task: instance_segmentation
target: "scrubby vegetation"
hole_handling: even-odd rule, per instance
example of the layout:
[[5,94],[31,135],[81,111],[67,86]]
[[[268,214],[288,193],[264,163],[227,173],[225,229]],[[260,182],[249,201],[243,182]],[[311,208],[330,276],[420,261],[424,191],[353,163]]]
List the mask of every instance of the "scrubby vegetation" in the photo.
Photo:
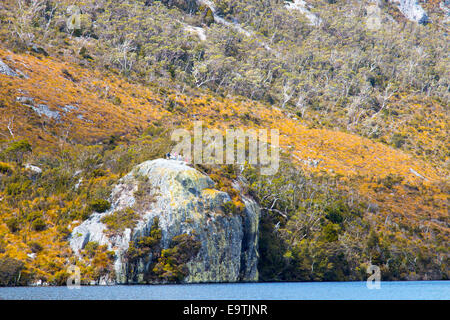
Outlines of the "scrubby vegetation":
[[170,247],[167,249],[162,250],[157,262],[153,270],[156,276],[163,281],[174,281],[179,282],[183,280],[188,274],[186,263],[196,256],[199,251],[201,246],[200,242],[196,240],[194,235],[183,234],[173,238]]
[[0,259],[0,286],[14,286],[22,284],[23,285],[27,283],[27,279],[24,277],[22,277],[22,272],[24,268],[24,263],[18,260],[9,257],[5,257]]
[[[114,277],[115,275],[113,267],[113,262],[115,258],[114,252],[108,250],[107,246],[103,246],[91,241],[87,243],[82,253],[82,260],[73,261],[75,265],[80,266],[81,281],[83,284],[98,283],[103,279],[107,277]],[[67,280],[67,271],[62,269],[59,273],[61,274],[58,283],[61,284],[65,284]],[[72,260],[75,260],[73,256]]]
[[[86,246],[81,262],[73,257],[67,241],[72,228],[86,219],[94,212],[103,212],[109,209],[110,205],[108,201],[112,186],[122,174],[129,172],[132,167],[140,162],[152,158],[139,158],[147,156],[144,151],[136,157],[130,157],[131,149],[144,150],[147,139],[143,138],[128,149],[119,145],[87,146],[67,147],[59,153],[42,153],[26,152],[27,162],[31,162],[43,171],[39,174],[26,169],[23,165],[8,158],[2,158],[12,162],[4,162],[4,167],[10,168],[0,173],[0,218],[2,222],[0,229],[1,238],[9,244],[0,253],[0,259],[4,259],[5,276],[10,275],[1,284],[22,284],[40,281],[52,284],[64,284],[68,277],[67,267],[74,263],[82,269],[83,283],[98,281],[104,276],[113,274],[112,263],[115,254],[93,242]],[[132,228],[137,217],[131,208],[122,212],[115,212],[102,218],[111,236],[126,228]],[[16,264],[22,270],[20,279],[16,279],[15,269]],[[3,147],[9,151],[14,143],[5,143]],[[163,148],[165,152],[170,150]]]
[[388,217],[380,216],[378,207],[368,199],[351,190],[341,189],[339,178],[327,176],[307,176],[290,165],[286,165],[278,175],[269,179],[259,176],[256,170],[249,168],[244,172],[250,183],[250,192],[262,205],[262,215],[260,238],[260,255],[259,270],[262,280],[333,281],[352,280],[363,280],[367,278],[366,270],[368,265],[373,264],[380,266],[383,280],[408,280],[421,278],[418,271],[430,278],[448,279],[448,256],[442,250],[444,233],[439,232],[431,237],[419,226],[406,217],[400,218],[398,222],[388,221]]
[[222,209],[225,214],[235,215],[236,214],[242,214],[244,210],[245,206],[242,200],[240,192],[233,187],[233,181],[237,181],[236,180],[238,176],[235,171],[232,165],[217,166],[207,165],[197,165],[198,169],[208,175],[216,184],[215,189],[225,192],[230,196],[231,200],[223,204]]
[[162,282],[181,282],[188,274],[186,263],[196,256],[200,248],[200,242],[196,240],[194,235],[190,235],[184,234],[174,237],[171,241],[169,248],[163,249],[160,242],[162,236],[161,229],[159,229],[158,219],[155,217],[149,235],[131,242],[128,250],[125,255],[128,264],[128,279],[132,282],[136,281],[137,268],[141,268],[151,262],[150,266],[144,276],[140,281],[144,281],[149,283]]
[[112,235],[117,234],[121,234],[126,228],[132,229],[135,227],[138,216],[131,207],[123,210],[117,211],[113,213],[102,218],[100,222],[105,223],[108,229],[108,233]]
[[[130,267],[133,268],[142,258],[147,264],[151,258],[157,259],[158,255],[161,250],[160,243],[162,236],[162,232],[159,226],[159,222],[158,218],[154,218],[152,226],[149,235],[138,239],[135,241],[131,241],[129,247],[125,255]],[[132,270],[128,274],[133,274]]]
[[[6,1],[1,11],[3,30],[0,35],[9,47],[21,51],[32,48],[33,52],[47,51],[57,56],[73,55],[76,61],[86,66],[116,71],[130,79],[150,84],[158,82],[170,87],[207,88],[219,95],[239,95],[266,103],[279,105],[305,122],[319,126],[344,130],[395,146],[444,165],[448,158],[448,120],[445,110],[449,100],[448,54],[448,33],[437,24],[419,25],[401,20],[397,22],[385,22],[380,30],[371,30],[366,24],[368,2],[346,1],[313,1],[314,12],[323,22],[318,26],[311,26],[300,12],[286,9],[284,1],[243,1],[215,0],[216,12],[226,20],[240,23],[250,36],[210,19],[208,8],[190,0],[174,1],[146,1],[142,0],[114,1],[86,1],[77,4],[81,15],[66,10],[72,1]],[[120,107],[126,100],[112,92],[102,92],[111,104]],[[188,26],[203,27],[207,39],[203,41],[189,31]],[[79,20],[79,27],[72,29],[66,23],[70,15]],[[168,101],[169,110],[178,106]],[[396,139],[403,135],[402,143]]]
[[[112,270],[113,253],[93,242],[87,245],[80,261],[74,258],[67,242],[71,230],[95,212],[108,212],[112,185],[135,165],[147,160],[163,157],[171,148],[170,131],[180,127],[193,129],[186,119],[202,120],[210,128],[279,128],[283,165],[276,177],[259,177],[257,168],[247,167],[243,172],[232,166],[200,166],[232,200],[222,208],[228,214],[242,214],[242,196],[231,184],[243,175],[249,183],[245,192],[255,198],[262,207],[259,269],[262,280],[356,280],[366,278],[365,268],[370,262],[381,266],[384,279],[448,279],[449,258],[449,112],[448,33],[437,24],[419,25],[399,19],[390,6],[387,10],[398,22],[386,22],[379,31],[366,28],[365,1],[313,1],[313,11],[323,23],[313,27],[300,12],[287,10],[283,1],[215,0],[216,12],[227,21],[239,24],[248,34],[214,20],[212,10],[191,0],[168,1],[114,0],[77,2],[81,16],[67,8],[74,3],[66,0],[26,1],[6,0],[0,4],[0,59],[19,72],[19,77],[0,76],[0,285],[21,285],[38,281],[62,285],[67,277],[67,267],[75,263],[82,268],[83,283],[98,281]],[[168,250],[159,248],[161,235],[156,222],[150,236],[133,242],[128,253],[131,268],[136,268],[150,253],[156,257],[147,281],[180,281],[185,275],[185,263],[197,253],[197,241],[187,234],[173,240]],[[103,218],[111,235],[134,226],[135,216],[132,208]],[[143,180],[134,196],[150,204],[158,190],[150,190]],[[38,114],[35,110],[40,104],[59,114],[53,118]],[[206,33],[204,41],[188,27],[200,27]]]

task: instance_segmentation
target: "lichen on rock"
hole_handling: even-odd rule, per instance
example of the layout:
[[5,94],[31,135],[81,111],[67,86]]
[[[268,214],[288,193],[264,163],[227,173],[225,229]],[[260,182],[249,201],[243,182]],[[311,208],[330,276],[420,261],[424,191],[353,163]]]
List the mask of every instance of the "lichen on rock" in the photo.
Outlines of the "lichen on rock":
[[[254,281],[258,280],[257,263],[257,238],[259,215],[259,208],[252,199],[243,197],[246,206],[243,215],[224,214],[223,205],[232,200],[228,194],[214,189],[215,183],[209,177],[181,161],[158,159],[145,162],[137,166],[117,183],[112,192],[110,200],[112,205],[110,210],[102,214],[95,213],[87,220],[73,230],[70,242],[72,250],[78,254],[89,241],[96,241],[101,245],[105,245],[116,253],[114,283],[144,283],[152,271],[151,267],[156,261],[150,256],[142,257],[142,261],[134,261],[135,267],[129,268],[126,256],[130,245],[150,235],[156,217],[161,231],[160,246],[162,250],[171,248],[173,239],[183,235],[192,236],[200,245],[199,252],[186,263],[187,273],[183,282],[189,283],[200,282],[221,282]],[[133,208],[136,219],[133,229],[127,228],[120,232],[111,233],[103,222],[105,218],[127,208]]]

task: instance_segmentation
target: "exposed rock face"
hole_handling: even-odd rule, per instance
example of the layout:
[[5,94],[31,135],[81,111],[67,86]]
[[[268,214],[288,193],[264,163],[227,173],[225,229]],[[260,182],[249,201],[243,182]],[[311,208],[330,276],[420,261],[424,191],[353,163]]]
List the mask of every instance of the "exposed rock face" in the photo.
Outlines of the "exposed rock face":
[[185,28],[185,30],[193,34],[197,35],[200,40],[202,41],[206,41],[207,37],[206,38],[206,33],[204,28],[191,26],[187,25]]
[[0,73],[5,75],[15,77],[19,77],[19,74],[15,71],[12,69],[0,59]]
[[47,105],[43,104],[36,104],[34,103],[34,99],[30,97],[18,97],[17,96],[16,101],[21,103],[25,106],[30,107],[40,116],[45,116],[53,119],[60,120],[60,114],[58,111],[54,111],[50,109]]
[[35,174],[40,174],[42,173],[42,169],[36,166],[30,164],[26,164],[25,167],[25,168],[29,170]]
[[408,20],[414,21],[420,24],[425,24],[429,22],[429,19],[427,14],[420,4],[418,0],[390,0],[390,2],[397,4],[399,9]]
[[321,19],[311,12],[310,9],[311,6],[303,0],[293,0],[293,2],[284,1],[286,6],[289,10],[296,10],[302,13],[309,20],[310,24],[311,25],[316,26],[320,25],[321,21]]
[[52,111],[47,105],[43,104],[39,104],[35,106],[32,106],[32,109],[40,116],[46,116],[46,117],[59,120],[60,119],[60,115],[58,111]]
[[[142,283],[150,264],[139,263],[136,274],[127,274],[127,262],[124,255],[129,246],[129,242],[149,234],[154,217],[158,217],[162,235],[161,244],[162,248],[168,248],[173,237],[183,234],[195,234],[201,245],[199,253],[185,265],[190,270],[184,281],[188,283],[201,282],[220,282],[253,281],[258,280],[257,263],[257,248],[259,209],[253,200],[244,197],[246,207],[243,216],[223,212],[222,205],[231,200],[228,194],[214,189],[214,183],[210,178],[180,161],[158,159],[145,162],[137,166],[116,185],[111,196],[112,207],[109,211],[102,214],[95,213],[85,222],[73,230],[70,242],[71,247],[76,254],[90,241],[95,241],[102,245],[106,245],[116,252],[115,270],[117,283]],[[101,221],[102,217],[132,206],[140,217],[134,229],[126,229],[122,234],[110,237],[105,233],[106,227]],[[134,195],[142,181],[147,176],[146,186],[147,194],[143,197]]]

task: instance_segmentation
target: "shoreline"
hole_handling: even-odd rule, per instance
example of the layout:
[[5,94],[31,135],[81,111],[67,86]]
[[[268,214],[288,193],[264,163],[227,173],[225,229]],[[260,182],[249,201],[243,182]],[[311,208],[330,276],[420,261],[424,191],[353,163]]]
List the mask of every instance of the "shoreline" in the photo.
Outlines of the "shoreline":
[[[186,283],[169,283],[161,284],[163,283],[131,284],[81,284],[80,288],[97,287],[135,287],[152,286],[156,287],[173,286],[191,286],[214,285],[231,285],[254,284],[258,285],[267,284],[330,284],[367,283],[367,281],[361,280],[357,280],[353,281],[271,281],[265,282],[261,281],[253,282],[208,282]],[[418,282],[422,283],[439,282],[449,282],[450,284],[450,279],[442,279],[438,280],[434,279],[435,280],[381,280],[380,283],[409,283]],[[12,286],[0,286],[0,289],[5,288],[63,288],[68,287],[63,285],[44,285]]]

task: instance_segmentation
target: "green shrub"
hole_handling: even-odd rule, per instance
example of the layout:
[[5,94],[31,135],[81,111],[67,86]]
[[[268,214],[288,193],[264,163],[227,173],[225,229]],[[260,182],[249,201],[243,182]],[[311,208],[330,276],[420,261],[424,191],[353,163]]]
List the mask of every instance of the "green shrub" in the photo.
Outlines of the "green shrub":
[[333,242],[338,240],[338,236],[341,229],[340,229],[339,225],[331,223],[329,223],[323,228],[323,232],[324,240],[328,242]]
[[101,169],[97,169],[93,170],[91,175],[92,175],[93,178],[96,178],[106,176],[107,172],[105,170]]
[[6,248],[7,246],[6,241],[5,241],[2,239],[0,239],[0,254],[2,254],[6,252]]
[[127,208],[122,210],[114,212],[113,214],[105,216],[100,221],[105,224],[108,229],[108,233],[111,235],[116,235],[123,232],[126,228],[133,229],[136,224],[139,217],[131,208]]
[[12,165],[8,164],[9,163],[0,162],[0,174],[9,174],[13,172],[13,168]]
[[377,250],[379,247],[380,242],[379,238],[377,234],[374,230],[371,230],[367,240],[367,248],[370,250]]
[[47,195],[58,193],[65,193],[70,188],[72,181],[72,175],[67,169],[59,167],[54,169],[46,170],[39,181],[39,185],[43,187]]
[[244,208],[243,206],[239,206],[233,201],[229,201],[222,204],[222,210],[223,210],[225,214],[233,215],[237,215],[242,213]]
[[267,215],[261,217],[258,236],[258,251],[261,258],[258,261],[258,273],[259,271],[261,281],[280,281],[287,266],[287,259],[283,258],[283,254],[287,249],[287,245],[278,235],[274,230],[274,219]]
[[14,233],[20,230],[19,221],[17,218],[14,217],[9,219],[6,222],[6,224],[9,229],[12,233]]
[[392,174],[390,174],[386,176],[386,177],[378,179],[378,182],[388,189],[392,189],[393,186],[398,184],[402,182],[404,179],[404,177],[400,175]]
[[203,22],[208,26],[210,26],[213,22],[214,24],[214,15],[210,8],[208,7],[207,6],[203,15]]
[[125,255],[125,257],[130,264],[138,263],[138,260],[149,256],[150,253],[157,255],[159,250],[159,246],[162,236],[162,232],[159,226],[159,219],[155,216],[150,232],[149,236],[139,238],[135,241],[131,241],[128,249]]
[[330,205],[325,208],[326,218],[331,222],[335,224],[340,224],[343,222],[344,218],[347,214],[349,214],[350,210],[349,206],[343,201],[339,200],[334,202]]
[[165,130],[165,128],[163,127],[152,125],[151,125],[145,129],[142,135],[143,137],[147,136],[154,137],[160,136]]
[[13,196],[17,196],[24,193],[29,190],[29,189],[31,185],[31,181],[27,180],[26,181],[18,182],[11,183],[7,184],[6,189],[6,193],[9,195]]
[[95,254],[99,247],[99,246],[98,242],[93,241],[89,241],[85,246],[84,249],[83,249],[88,256],[92,258]]
[[115,96],[110,99],[111,103],[115,104],[114,105],[118,106],[122,104],[122,102],[120,98],[116,96]]
[[71,235],[71,231],[69,230],[67,226],[58,226],[57,229],[58,236],[61,241],[66,241],[69,237]]
[[59,286],[63,286],[67,284],[67,281],[70,275],[66,270],[61,270],[59,271],[58,271],[51,277],[49,282],[53,285]]
[[34,220],[31,225],[32,230],[37,231],[41,231],[45,230],[47,226],[45,221],[41,218],[38,218]]
[[83,221],[87,220],[90,216],[91,215],[93,210],[89,207],[87,207],[82,210],[82,211],[75,215],[77,216],[74,217],[77,217]]
[[21,284],[20,282],[21,274],[24,269],[24,262],[14,259],[10,257],[0,258],[0,286],[13,286]]
[[403,135],[398,133],[394,133],[392,137],[391,138],[391,144],[393,145],[397,148],[401,148],[406,142],[406,136]]
[[110,209],[111,205],[109,202],[109,201],[102,199],[98,199],[91,201],[89,204],[89,208],[93,211],[100,213],[102,213]]
[[188,270],[185,264],[197,255],[201,247],[201,243],[195,239],[194,235],[183,234],[173,238],[170,248],[162,250],[161,254],[156,265],[153,269],[153,271],[161,280],[180,282],[188,275]]
[[3,154],[7,159],[21,163],[23,159],[24,154],[25,154],[32,151],[32,148],[30,143],[26,140],[18,140],[20,141],[15,141],[10,144],[3,152]]
[[43,249],[43,248],[38,242],[34,241],[32,242],[31,242],[27,245],[29,246],[31,251],[34,253],[38,253],[42,251]]

